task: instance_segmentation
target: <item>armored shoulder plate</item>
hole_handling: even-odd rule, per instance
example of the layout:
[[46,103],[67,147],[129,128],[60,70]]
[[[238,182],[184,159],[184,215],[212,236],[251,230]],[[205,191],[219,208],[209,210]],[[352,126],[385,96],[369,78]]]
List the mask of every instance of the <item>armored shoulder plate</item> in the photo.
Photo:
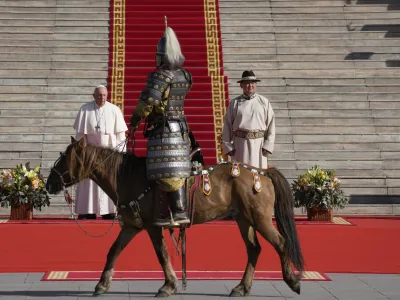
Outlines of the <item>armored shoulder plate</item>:
[[186,79],[189,83],[190,86],[189,89],[192,87],[193,82],[192,77],[190,72],[185,69],[182,68],[182,70]]
[[171,71],[173,74],[173,78],[169,95],[168,105],[166,107],[164,112],[165,116],[172,118],[184,118],[184,102],[185,98],[191,87],[191,76],[188,71],[183,69],[178,69],[180,70]]
[[173,73],[168,70],[157,70],[154,72],[149,73],[146,83],[146,88],[142,92],[140,96],[140,100],[150,105],[159,106],[163,98],[164,93],[168,87],[172,82],[174,77]]

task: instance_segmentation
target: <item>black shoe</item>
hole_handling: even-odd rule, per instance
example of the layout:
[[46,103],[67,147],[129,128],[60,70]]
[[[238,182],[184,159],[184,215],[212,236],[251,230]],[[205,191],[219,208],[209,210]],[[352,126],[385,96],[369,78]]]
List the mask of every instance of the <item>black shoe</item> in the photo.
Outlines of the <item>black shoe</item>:
[[91,219],[96,219],[96,214],[79,214],[78,216],[78,220]]
[[115,214],[113,213],[108,214],[102,215],[102,219],[105,220],[113,220],[115,218]]

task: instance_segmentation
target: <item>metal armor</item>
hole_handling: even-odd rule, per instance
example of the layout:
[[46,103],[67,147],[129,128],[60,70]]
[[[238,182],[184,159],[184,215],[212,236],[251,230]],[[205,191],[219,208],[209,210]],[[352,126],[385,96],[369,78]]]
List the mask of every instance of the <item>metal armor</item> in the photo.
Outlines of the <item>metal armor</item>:
[[190,73],[186,69],[170,70],[162,68],[149,74],[147,81],[147,86],[143,91],[139,99],[149,105],[153,105],[153,109],[148,118],[147,128],[155,127],[150,131],[147,149],[147,178],[151,180],[170,178],[184,178],[189,177],[191,168],[190,155],[190,141],[188,135],[188,127],[184,113],[184,100],[192,85],[192,81]]

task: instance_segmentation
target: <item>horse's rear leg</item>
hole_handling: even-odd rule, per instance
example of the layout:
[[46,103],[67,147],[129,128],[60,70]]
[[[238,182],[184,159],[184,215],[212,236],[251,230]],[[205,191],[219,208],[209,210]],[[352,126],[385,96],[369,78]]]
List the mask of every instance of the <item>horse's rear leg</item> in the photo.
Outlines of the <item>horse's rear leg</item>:
[[178,280],[175,273],[170,261],[169,256],[165,242],[163,234],[163,229],[160,227],[155,227],[155,226],[148,229],[148,233],[150,237],[160,264],[163,270],[165,278],[165,282],[163,286],[159,290],[155,297],[167,297],[175,293],[177,289],[177,284]]
[[278,254],[280,258],[282,270],[283,279],[294,292],[300,294],[300,276],[295,275],[291,266],[289,256],[286,249],[285,244],[285,240],[282,236],[276,229],[273,225],[272,220],[267,220],[265,218],[256,222],[256,230],[274,247]]
[[248,260],[245,272],[239,285],[238,285],[231,291],[230,296],[232,297],[245,296],[249,295],[252,285],[255,269],[259,255],[261,251],[261,247],[259,243],[254,229],[247,221],[243,220],[237,220],[241,235],[246,245]]
[[93,296],[97,296],[106,293],[111,285],[112,278],[114,265],[116,260],[124,248],[125,248],[135,235],[136,235],[142,230],[137,228],[129,227],[122,227],[122,228],[117,238],[110,249],[107,256],[107,260],[102,274],[98,283],[95,288],[95,293],[94,291]]

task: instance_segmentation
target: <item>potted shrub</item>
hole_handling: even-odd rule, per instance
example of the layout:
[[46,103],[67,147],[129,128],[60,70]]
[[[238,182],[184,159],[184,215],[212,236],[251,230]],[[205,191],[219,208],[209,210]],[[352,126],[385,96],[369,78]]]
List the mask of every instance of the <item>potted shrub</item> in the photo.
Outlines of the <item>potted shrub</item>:
[[43,206],[50,206],[50,198],[47,193],[43,176],[39,172],[40,168],[39,166],[34,169],[30,169],[29,162],[25,165],[20,165],[13,169],[0,170],[0,203],[1,207],[11,207],[10,220],[32,219],[33,215],[33,208],[40,211]]
[[294,202],[295,207],[301,207],[306,208],[308,220],[317,220],[332,221],[333,217],[333,208],[343,208],[348,204],[348,200],[341,189],[340,186],[341,181],[335,176],[335,170],[324,170],[317,165],[309,169],[303,174],[298,176],[298,178],[291,185],[295,203]]

